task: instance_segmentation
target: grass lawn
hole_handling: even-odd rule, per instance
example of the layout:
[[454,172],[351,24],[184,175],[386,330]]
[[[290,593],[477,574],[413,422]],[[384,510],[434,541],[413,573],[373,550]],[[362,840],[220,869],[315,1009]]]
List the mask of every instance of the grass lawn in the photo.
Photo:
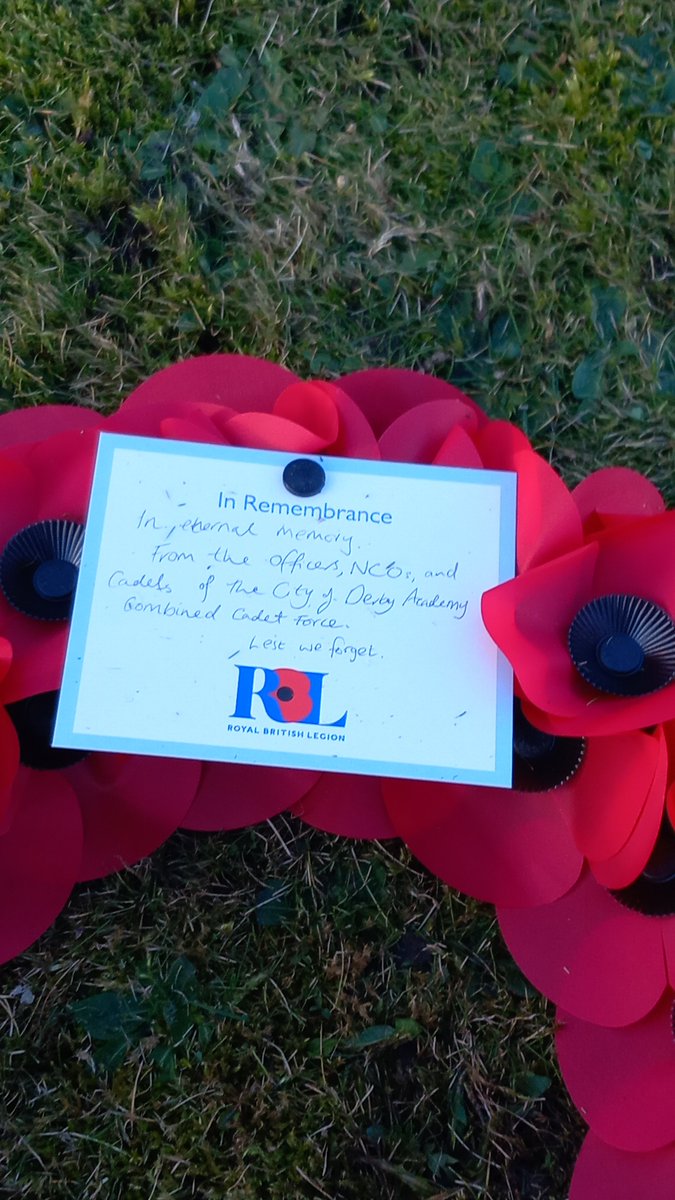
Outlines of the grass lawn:
[[[492,414],[516,421],[572,483],[598,465],[622,464],[644,469],[674,503],[675,347],[670,321],[674,265],[670,144],[675,87],[667,4],[629,0],[510,4],[505,0],[336,0],[323,4],[289,0],[11,0],[0,15],[0,407],[69,401],[110,411],[143,377],[182,356],[234,350],[275,358],[306,377],[389,363],[429,370],[462,386]],[[558,1079],[552,1056],[552,1011],[525,984],[499,939],[491,910],[466,901],[417,868],[398,844],[365,845],[324,837],[283,819],[230,837],[178,834],[151,861],[102,883],[79,888],[56,926],[26,955],[2,969],[0,1196],[36,1200],[311,1200],[442,1200],[564,1200],[583,1129]]]

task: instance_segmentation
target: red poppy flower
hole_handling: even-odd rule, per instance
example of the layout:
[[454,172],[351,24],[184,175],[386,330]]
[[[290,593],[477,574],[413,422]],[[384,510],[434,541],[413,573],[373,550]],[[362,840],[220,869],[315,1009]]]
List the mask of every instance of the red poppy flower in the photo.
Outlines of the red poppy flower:
[[[664,779],[654,782],[656,748],[640,734],[626,744],[614,739],[591,745],[587,762],[578,776],[549,795],[544,792],[461,787],[443,784],[384,781],[385,800],[394,828],[421,861],[450,884],[481,899],[516,905],[540,904],[564,893],[578,877],[583,853],[593,858],[593,867],[613,886],[624,886],[641,871],[653,847],[661,820]],[[635,472],[600,473],[575,502],[556,472],[533,451],[525,436],[507,422],[489,421],[466,396],[454,389],[443,399],[415,396],[415,373],[399,382],[399,415],[380,435],[382,458],[518,471],[518,557],[521,570],[580,546],[582,539],[581,519],[586,509],[613,512],[620,504],[634,513],[663,504],[657,491]],[[369,371],[357,376],[356,394],[376,426],[385,424],[387,372],[382,372],[382,393],[374,410],[368,394]],[[566,739],[558,739],[555,748],[543,734],[536,753],[557,757]],[[612,815],[607,814],[602,801],[612,795]],[[614,500],[620,484],[623,489],[621,502]],[[340,381],[349,392],[350,379]],[[616,780],[616,797],[609,780]]]
[[[33,585],[34,567],[40,557],[49,562],[59,560],[60,552],[37,554],[29,547],[23,557],[14,540],[25,531],[42,527],[40,532],[48,536],[47,522],[60,521],[82,529],[86,514],[98,433],[93,429],[60,432],[39,443],[6,447],[0,458],[0,627],[12,643],[14,654],[13,662],[4,686],[5,699],[9,700],[59,688],[67,639],[67,621],[53,618],[72,597],[75,575],[66,581],[60,594],[49,599],[49,586],[39,596]],[[2,438],[4,417],[0,417],[0,445]],[[44,610],[41,619],[30,614]],[[25,593],[27,586],[30,594],[27,602]]]
[[675,513],[671,512],[617,524],[587,541],[584,547],[532,569],[483,595],[483,615],[488,631],[512,663],[530,720],[542,729],[568,736],[617,733],[657,724],[675,717],[675,542]]
[[635,1151],[650,1151],[675,1143],[675,1032],[673,1023],[675,994],[670,990],[652,1012],[636,1023],[618,1028],[609,1028],[583,1021],[558,1010],[557,1050],[562,1075],[573,1101],[594,1133],[604,1141],[620,1149]]
[[[516,907],[546,904],[570,891],[581,873],[584,853],[592,850],[598,870],[625,870],[621,882],[631,882],[645,864],[657,835],[663,809],[664,779],[660,779],[661,796],[652,841],[631,875],[632,863],[640,855],[635,848],[631,857],[624,849],[654,788],[654,778],[660,759],[660,741],[638,732],[621,738],[565,739],[543,734],[529,725],[517,708],[514,723],[514,786],[511,790],[395,780],[384,781],[385,800],[395,831],[425,865],[447,883],[481,900]],[[604,799],[609,796],[617,814],[606,815]],[[642,821],[651,830],[653,822]]]
[[643,1197],[649,1200],[672,1200],[675,1175],[675,1144],[649,1153],[637,1153],[620,1150],[606,1144],[591,1132],[586,1137],[579,1156],[572,1181],[569,1200],[638,1200]]
[[106,423],[110,431],[295,452],[367,458],[378,458],[377,444],[370,425],[356,403],[337,385],[315,381],[306,383],[276,364],[241,355],[216,355],[186,360],[155,374],[136,389]]
[[[45,739],[50,729],[56,694],[60,684],[68,630],[67,618],[74,590],[98,435],[93,426],[64,428],[64,414],[44,409],[46,429],[53,429],[55,420],[60,430],[37,443],[12,442],[0,457],[0,625],[10,638],[14,653],[0,692],[20,737],[23,774],[34,762],[30,741]],[[73,767],[63,754],[45,754],[27,788],[30,796],[66,795],[80,810],[77,861],[71,879],[101,876],[146,856],[175,831],[194,798],[201,771],[199,763],[94,753]],[[0,442],[6,429],[10,439],[27,431],[26,423],[0,418]],[[38,422],[32,416],[29,424],[31,437],[37,432]]]
[[675,835],[667,818],[651,857],[640,876],[628,887],[612,891],[605,889],[587,869],[569,892],[552,903],[533,908],[501,907],[498,911],[500,926],[511,953],[534,985],[564,1010],[586,1021],[614,1027],[635,1023],[652,1011],[669,989],[675,988]]

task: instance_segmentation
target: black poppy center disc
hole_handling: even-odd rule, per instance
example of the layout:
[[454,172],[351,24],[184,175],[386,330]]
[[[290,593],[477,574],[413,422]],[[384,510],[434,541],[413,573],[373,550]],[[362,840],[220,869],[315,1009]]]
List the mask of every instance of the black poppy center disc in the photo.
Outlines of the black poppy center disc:
[[675,915],[675,833],[666,817],[653,852],[642,873],[634,883],[625,888],[611,892],[615,898],[625,906],[644,915],[662,917]]
[[77,581],[85,527],[75,522],[66,520],[49,520],[30,525],[19,531],[7,544],[0,558],[0,585],[8,602],[23,615],[42,620],[66,620],[70,615]]
[[77,569],[74,564],[58,559],[52,559],[39,564],[33,574],[33,586],[40,597],[47,600],[60,600],[72,596],[77,580]]
[[585,752],[585,739],[558,737],[536,728],[524,716],[520,702],[516,700],[514,704],[513,759],[513,789],[530,792],[549,791],[561,786],[575,775],[582,763]]
[[55,691],[35,695],[23,700],[7,705],[7,711],[15,727],[19,740],[20,758],[23,765],[38,770],[61,769],[70,766],[86,757],[87,751],[53,748],[52,740],[59,693]]
[[631,675],[643,668],[645,656],[643,650],[635,639],[628,635],[619,633],[611,635],[600,643],[597,649],[597,655],[600,662],[605,669],[617,675]]
[[584,606],[574,618],[568,633],[569,652],[575,666],[586,682],[599,691],[618,696],[636,696],[645,695],[667,686],[675,677],[675,624],[667,611],[652,601],[632,595],[613,594],[596,598]]

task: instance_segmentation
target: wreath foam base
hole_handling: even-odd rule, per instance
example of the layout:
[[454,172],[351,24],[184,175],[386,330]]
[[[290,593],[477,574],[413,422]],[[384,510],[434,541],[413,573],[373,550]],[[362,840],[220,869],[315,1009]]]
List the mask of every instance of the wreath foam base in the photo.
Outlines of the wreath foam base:
[[[573,492],[514,425],[489,418],[471,399],[443,380],[403,370],[362,371],[330,382],[302,381],[276,364],[239,356],[215,356],[178,363],[146,381],[111,416],[64,405],[17,411],[0,416],[0,955],[3,962],[26,949],[54,920],[77,881],[104,877],[153,853],[177,828],[232,831],[288,811],[316,828],[353,838],[401,838],[421,862],[450,886],[496,907],[507,944],[528,978],[560,1007],[558,1045],[562,1074],[591,1129],[572,1181],[571,1199],[671,1198],[675,1171],[675,517],[650,481],[629,469],[607,467],[586,478]],[[76,579],[78,529],[85,520],[98,434],[104,431],[288,451],[514,471],[518,475],[517,577],[483,596],[484,624],[515,670],[514,788],[504,790],[96,753],[84,757],[51,749],[50,736],[68,632],[68,600]],[[53,618],[56,592],[65,608]]]

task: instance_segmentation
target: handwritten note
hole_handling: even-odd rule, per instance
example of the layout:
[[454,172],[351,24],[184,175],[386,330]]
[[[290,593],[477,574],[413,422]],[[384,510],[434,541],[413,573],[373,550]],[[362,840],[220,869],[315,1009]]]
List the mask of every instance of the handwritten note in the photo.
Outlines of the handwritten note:
[[480,594],[513,574],[515,531],[515,476],[503,473],[324,458],[325,484],[319,494],[300,498],[285,489],[281,473],[295,455],[102,434],[100,444],[54,741],[54,745],[509,786],[511,777],[511,681],[509,669],[481,623]]

